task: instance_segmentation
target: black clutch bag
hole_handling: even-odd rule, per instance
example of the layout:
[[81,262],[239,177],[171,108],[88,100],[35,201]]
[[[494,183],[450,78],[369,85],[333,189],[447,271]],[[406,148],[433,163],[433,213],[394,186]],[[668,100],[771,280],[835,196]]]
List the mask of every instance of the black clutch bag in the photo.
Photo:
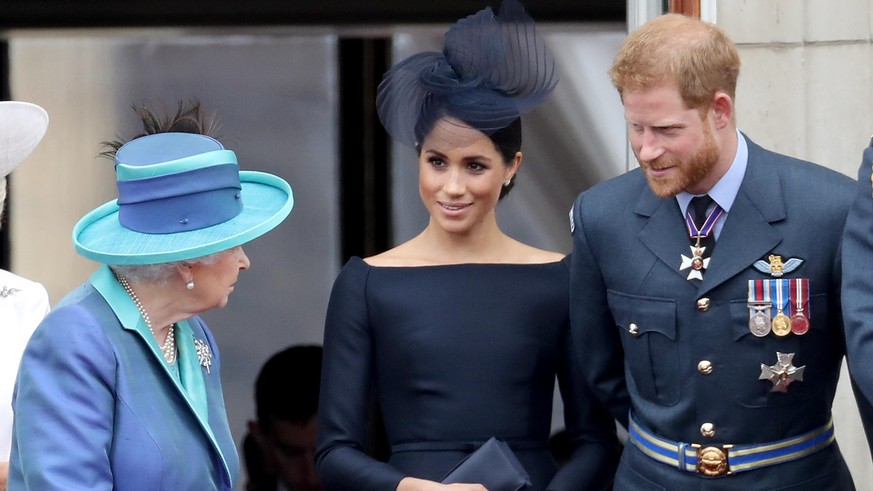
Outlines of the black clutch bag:
[[519,491],[527,489],[531,484],[529,476],[507,443],[493,437],[484,444],[461,461],[440,481],[444,484],[459,483],[467,483],[482,484],[490,491]]

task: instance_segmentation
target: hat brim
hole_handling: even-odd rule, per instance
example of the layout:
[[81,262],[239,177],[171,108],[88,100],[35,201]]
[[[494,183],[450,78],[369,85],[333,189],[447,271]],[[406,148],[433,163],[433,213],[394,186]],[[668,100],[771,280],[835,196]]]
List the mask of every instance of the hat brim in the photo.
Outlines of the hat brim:
[[209,227],[193,231],[165,234],[150,234],[137,232],[126,228],[119,223],[117,200],[110,201],[86,214],[74,227],[72,237],[76,251],[86,258],[106,264],[121,265],[147,265],[195,259],[239,246],[264,234],[279,225],[291,212],[294,202],[291,187],[285,180],[271,174],[251,171],[240,171],[242,210],[239,215],[225,222]]
[[0,177],[4,177],[10,173],[31,154],[46,133],[49,121],[48,115],[42,107],[32,103],[17,101],[1,101],[0,106]]

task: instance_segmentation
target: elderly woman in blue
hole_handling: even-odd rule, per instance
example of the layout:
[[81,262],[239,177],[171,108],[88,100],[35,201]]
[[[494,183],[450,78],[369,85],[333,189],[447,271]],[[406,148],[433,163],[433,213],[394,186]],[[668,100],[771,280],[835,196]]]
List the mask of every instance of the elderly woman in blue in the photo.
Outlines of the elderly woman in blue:
[[200,120],[197,104],[157,129],[147,123],[159,121],[149,114],[145,126],[153,133],[113,146],[119,198],[88,213],[74,226],[73,239],[77,252],[102,264],[88,282],[67,296],[38,327],[24,352],[13,402],[14,422],[9,488],[37,490],[232,490],[238,473],[238,459],[228,425],[220,380],[220,357],[212,334],[197,314],[226,305],[240,272],[250,266],[242,245],[274,228],[290,213],[293,203],[291,188],[284,180],[266,173],[240,171],[234,153],[209,136],[192,133],[191,121]]

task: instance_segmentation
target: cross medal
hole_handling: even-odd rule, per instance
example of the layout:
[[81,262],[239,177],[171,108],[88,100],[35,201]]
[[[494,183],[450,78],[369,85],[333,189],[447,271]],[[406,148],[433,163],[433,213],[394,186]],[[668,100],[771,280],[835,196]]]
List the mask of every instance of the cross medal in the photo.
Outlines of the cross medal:
[[691,252],[691,258],[683,254],[681,256],[681,264],[678,270],[682,271],[691,268],[686,279],[690,280],[694,279],[703,280],[702,271],[708,267],[710,261],[710,257],[703,257],[706,247],[700,245],[699,237],[696,244],[690,246]]
[[773,385],[769,392],[777,392],[786,393],[791,382],[802,382],[805,366],[795,367],[793,364],[794,353],[785,353],[777,352],[777,363],[771,366],[761,363],[761,373],[758,380],[769,380]]
[[710,261],[710,257],[704,257],[707,247],[700,244],[702,239],[708,237],[714,228],[715,224],[723,213],[723,209],[716,204],[715,207],[706,218],[702,227],[698,229],[691,216],[690,212],[686,214],[686,223],[690,238],[696,239],[696,242],[690,246],[691,257],[682,254],[679,268],[680,272],[689,269],[687,280],[703,280],[703,270],[707,269]]

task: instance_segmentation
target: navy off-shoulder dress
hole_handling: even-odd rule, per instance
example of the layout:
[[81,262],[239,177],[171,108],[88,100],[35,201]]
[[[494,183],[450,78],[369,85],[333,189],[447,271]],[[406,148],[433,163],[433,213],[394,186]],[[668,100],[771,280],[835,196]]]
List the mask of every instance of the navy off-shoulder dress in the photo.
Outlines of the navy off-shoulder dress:
[[[532,490],[595,490],[609,487],[619,457],[614,422],[573,370],[568,311],[569,260],[543,264],[468,264],[413,267],[371,267],[358,257],[348,261],[335,282],[327,312],[318,430],[317,469],[323,484],[332,491],[393,491],[401,479],[408,476],[438,481],[476,445],[495,435],[509,443],[532,479]],[[554,383],[557,374],[564,400],[566,427],[577,447],[571,461],[559,471],[547,445],[550,432]],[[367,403],[372,390],[381,408],[392,455],[386,464],[364,454],[367,426]]]

